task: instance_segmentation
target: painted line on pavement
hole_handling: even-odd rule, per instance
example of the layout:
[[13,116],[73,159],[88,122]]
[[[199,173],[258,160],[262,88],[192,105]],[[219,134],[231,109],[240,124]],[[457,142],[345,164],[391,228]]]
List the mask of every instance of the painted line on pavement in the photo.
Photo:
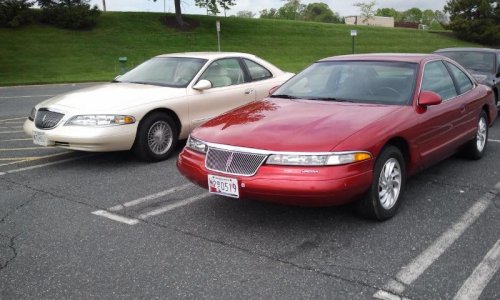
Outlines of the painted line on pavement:
[[478,218],[489,206],[496,195],[492,193],[487,193],[477,200],[475,204],[455,223],[409,264],[403,267],[400,272],[396,275],[396,280],[392,279],[384,286],[384,289],[376,292],[373,297],[380,299],[386,299],[384,298],[380,298],[384,292],[389,292],[397,295],[403,293],[406,287],[410,285],[423,274],[425,270],[435,262],[464,232],[467,228],[475,222]]
[[52,147],[26,147],[22,148],[0,148],[0,152],[7,151],[15,151],[32,150],[38,150],[42,149],[47,150],[53,150],[56,148]]
[[23,138],[21,139],[14,139],[0,140],[0,142],[5,142],[20,141],[29,141],[27,140],[31,141],[33,139],[31,138]]
[[12,121],[8,121],[6,122],[2,122],[5,124],[22,124],[25,122],[23,121],[14,121],[16,122]]
[[23,96],[0,96],[0,99],[11,99],[24,98],[28,98],[45,97],[52,97],[56,95],[25,95]]
[[0,172],[0,176],[2,176],[8,174],[21,172],[35,169],[53,165],[64,163],[84,158],[87,158],[94,155],[95,154],[91,154],[89,155],[85,155],[66,159],[47,163],[38,165],[31,166],[23,168],[16,169],[10,170],[4,172]]
[[12,121],[24,119],[28,118],[26,117],[18,117],[18,118],[2,119],[0,119],[0,122],[8,121]]
[[500,239],[495,244],[489,251],[478,266],[475,269],[469,278],[465,282],[455,296],[453,300],[474,300],[479,298],[481,294],[500,267]]
[[139,215],[137,218],[142,220],[173,210],[180,207],[185,206],[192,203],[212,195],[214,194],[206,193],[204,193],[199,195],[188,198],[165,206],[149,212]]
[[108,209],[110,211],[118,211],[124,209],[124,208],[133,206],[162,197],[170,194],[175,192],[183,190],[189,187],[194,185],[190,183],[171,188],[158,193],[139,198],[139,199],[134,200],[114,206]]
[[489,142],[496,142],[500,143],[500,140],[492,139],[488,139]]
[[140,220],[125,217],[120,215],[114,214],[104,210],[100,210],[92,212],[92,214],[110,219],[114,221],[116,221],[130,225],[134,225],[140,222],[138,221]]
[[21,133],[25,131],[20,130],[22,131],[0,131],[0,134],[4,134],[15,133]]

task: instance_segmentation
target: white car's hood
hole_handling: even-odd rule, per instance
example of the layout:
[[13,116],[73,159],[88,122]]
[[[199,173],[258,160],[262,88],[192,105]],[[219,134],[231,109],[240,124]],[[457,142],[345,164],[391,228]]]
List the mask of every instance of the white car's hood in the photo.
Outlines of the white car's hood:
[[123,83],[111,83],[87,88],[56,96],[45,101],[36,106],[39,107],[50,107],[64,109],[68,108],[72,110],[82,111],[106,112],[115,111],[148,103],[167,99],[180,97],[186,95],[186,88],[173,88],[141,84]]

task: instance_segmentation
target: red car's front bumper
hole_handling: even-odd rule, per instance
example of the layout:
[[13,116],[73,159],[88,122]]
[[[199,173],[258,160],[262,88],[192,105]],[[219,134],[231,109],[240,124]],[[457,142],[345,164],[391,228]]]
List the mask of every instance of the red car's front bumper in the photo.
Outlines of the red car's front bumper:
[[327,206],[344,204],[350,202],[367,191],[371,185],[372,177],[373,159],[353,164],[338,166],[322,166],[314,167],[271,165],[262,165],[255,175],[249,177],[226,174],[205,169],[205,155],[193,151],[185,148],[178,157],[177,166],[180,172],[191,181],[208,189],[208,174],[210,174],[237,179],[239,188],[240,198],[262,200],[284,204],[310,206]]

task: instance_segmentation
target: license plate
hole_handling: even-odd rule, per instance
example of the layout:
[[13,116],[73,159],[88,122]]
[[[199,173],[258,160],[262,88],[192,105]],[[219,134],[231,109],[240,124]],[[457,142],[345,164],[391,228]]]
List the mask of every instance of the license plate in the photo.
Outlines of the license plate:
[[33,132],[33,140],[34,144],[35,144],[43,146],[48,146],[52,144],[48,139],[45,133],[44,132],[34,131]]
[[224,177],[213,175],[208,175],[208,179],[209,191],[211,193],[217,194],[230,197],[239,198],[238,180],[231,178]]

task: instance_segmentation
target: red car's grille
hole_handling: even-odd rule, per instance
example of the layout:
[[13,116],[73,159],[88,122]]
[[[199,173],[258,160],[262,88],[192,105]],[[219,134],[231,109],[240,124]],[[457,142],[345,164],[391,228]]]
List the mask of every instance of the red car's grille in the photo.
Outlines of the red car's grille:
[[210,147],[206,156],[205,165],[207,169],[229,174],[247,176],[251,176],[255,174],[268,155],[231,151],[212,148]]
[[36,114],[35,121],[35,126],[40,129],[50,129],[55,127],[60,121],[64,116],[64,114],[59,113],[47,110],[43,108],[38,110]]

